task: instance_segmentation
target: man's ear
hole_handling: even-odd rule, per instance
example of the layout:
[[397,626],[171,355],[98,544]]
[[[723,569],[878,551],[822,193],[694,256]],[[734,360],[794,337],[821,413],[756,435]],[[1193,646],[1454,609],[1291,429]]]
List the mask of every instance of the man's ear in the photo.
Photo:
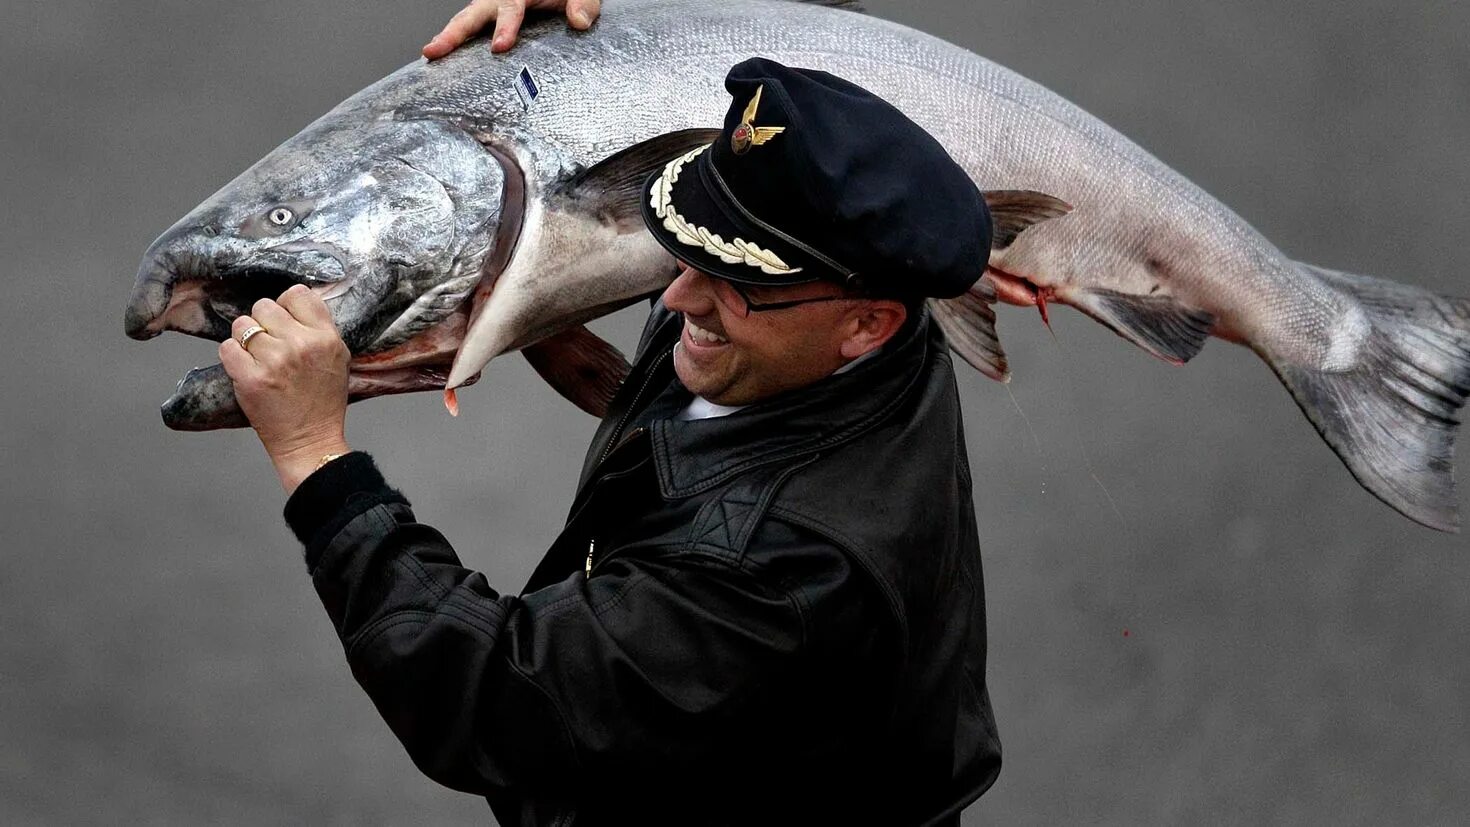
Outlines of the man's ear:
[[907,310],[901,302],[884,299],[871,301],[852,318],[848,336],[841,342],[841,355],[850,361],[870,352],[883,345],[899,331],[907,317]]

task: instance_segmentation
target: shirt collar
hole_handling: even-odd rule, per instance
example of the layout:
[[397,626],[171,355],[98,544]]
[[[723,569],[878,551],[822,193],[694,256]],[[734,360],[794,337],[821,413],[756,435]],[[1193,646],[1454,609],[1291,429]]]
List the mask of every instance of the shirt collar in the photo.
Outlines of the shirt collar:
[[[947,352],[944,340],[925,309],[921,318],[892,342],[808,387],[744,406],[741,415],[682,420],[679,413],[691,407],[691,397],[674,376],[666,393],[646,411],[661,494],[669,499],[696,494],[747,470],[799,454],[826,449],[851,439],[893,413],[917,383],[922,383],[925,366]],[[678,325],[670,324],[669,331],[678,331]]]
[[[723,417],[749,407],[749,405],[726,406],[711,402],[700,396],[695,396],[676,418],[681,421],[691,421]],[[846,363],[833,372],[832,376],[844,374],[866,361],[878,355],[883,350],[881,346]]]

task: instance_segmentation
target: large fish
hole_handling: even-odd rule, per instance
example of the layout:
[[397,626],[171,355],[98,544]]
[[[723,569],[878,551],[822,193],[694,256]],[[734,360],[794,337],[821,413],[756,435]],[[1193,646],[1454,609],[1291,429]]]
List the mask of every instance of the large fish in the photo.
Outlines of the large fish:
[[[578,325],[667,285],[677,270],[640,224],[637,207],[648,172],[711,139],[729,102],[721,82],[728,66],[753,55],[834,72],[878,93],[933,133],[985,191],[997,214],[997,242],[986,276],[966,297],[930,304],[957,352],[993,379],[1010,377],[994,325],[994,303],[1074,306],[1152,354],[1178,364],[1193,358],[1210,335],[1249,346],[1269,364],[1322,435],[1364,487],[1410,518],[1443,531],[1457,529],[1452,458],[1457,413],[1470,390],[1470,302],[1379,279],[1327,270],[1291,260],[1227,208],[1111,128],[1043,87],[968,51],[903,26],[817,3],[776,0],[608,0],[601,20],[586,34],[549,20],[530,25],[508,56],[468,47],[436,63],[413,62],[347,100],[251,167],[163,234],[146,253],[126,315],[127,334],[144,339],[169,329],[220,340],[252,302],[299,281],[324,296],[353,354],[352,397],[465,385],[495,356],[521,348],[547,379],[589,411],[601,408],[625,368],[620,355]],[[227,378],[218,366],[188,373],[162,411],[170,428],[203,429],[244,425]],[[1055,202],[1020,191],[1048,192],[1073,206],[1069,215]]]

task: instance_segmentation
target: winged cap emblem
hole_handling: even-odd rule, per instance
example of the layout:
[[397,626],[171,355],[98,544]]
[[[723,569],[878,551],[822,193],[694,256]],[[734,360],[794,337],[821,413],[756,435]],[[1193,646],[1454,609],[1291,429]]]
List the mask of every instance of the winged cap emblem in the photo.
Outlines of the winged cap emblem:
[[741,122],[732,133],[731,142],[733,152],[737,155],[742,155],[749,151],[751,147],[763,145],[785,130],[786,127],[770,127],[756,126],[752,123],[757,113],[764,85],[760,85],[744,111]]

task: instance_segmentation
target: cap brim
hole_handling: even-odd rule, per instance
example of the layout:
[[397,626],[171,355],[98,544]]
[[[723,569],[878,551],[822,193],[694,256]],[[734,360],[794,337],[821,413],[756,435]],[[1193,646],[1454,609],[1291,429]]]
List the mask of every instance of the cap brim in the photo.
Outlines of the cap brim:
[[670,162],[646,180],[641,207],[644,220],[654,237],[677,258],[703,272],[735,282],[754,285],[785,286],[841,277],[835,271],[746,221],[709,180],[709,147],[705,146]]

